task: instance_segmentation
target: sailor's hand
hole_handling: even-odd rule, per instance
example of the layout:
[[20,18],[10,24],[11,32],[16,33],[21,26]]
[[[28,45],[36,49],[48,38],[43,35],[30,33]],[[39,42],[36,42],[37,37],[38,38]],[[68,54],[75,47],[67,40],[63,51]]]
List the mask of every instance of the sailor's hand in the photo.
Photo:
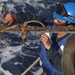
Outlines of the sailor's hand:
[[42,34],[40,39],[44,44],[47,50],[48,49],[52,46],[51,45],[49,38],[47,34]]
[[16,19],[16,15],[14,14],[12,14],[8,13],[5,17],[4,22],[5,20],[5,24],[6,23],[9,25],[13,23]]

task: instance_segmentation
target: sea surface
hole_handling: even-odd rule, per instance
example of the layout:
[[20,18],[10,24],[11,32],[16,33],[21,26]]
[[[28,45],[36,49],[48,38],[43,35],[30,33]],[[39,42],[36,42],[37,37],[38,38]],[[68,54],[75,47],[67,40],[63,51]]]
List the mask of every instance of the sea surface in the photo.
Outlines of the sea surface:
[[[22,32],[3,32],[5,33],[0,33],[1,34],[10,42],[10,44],[7,42],[1,37],[0,38],[0,75],[21,75],[35,60],[40,56],[41,44],[40,40],[38,39],[40,39],[40,35],[43,33],[39,32],[30,32],[27,34],[27,38],[25,39],[25,43],[26,42],[28,46],[24,46],[24,45],[21,38],[22,34]],[[55,6],[60,2],[64,3],[69,2],[75,2],[74,0],[0,0],[0,5],[6,7],[6,13],[12,13],[25,12],[29,12],[39,15],[37,16],[41,16],[48,19],[45,20],[48,22],[51,20],[53,20],[53,11],[55,10]],[[26,75],[40,75],[37,71],[42,67],[39,64],[39,63],[33,67]],[[1,9],[0,11],[0,17],[2,16]],[[4,21],[5,20],[2,20],[2,25]]]

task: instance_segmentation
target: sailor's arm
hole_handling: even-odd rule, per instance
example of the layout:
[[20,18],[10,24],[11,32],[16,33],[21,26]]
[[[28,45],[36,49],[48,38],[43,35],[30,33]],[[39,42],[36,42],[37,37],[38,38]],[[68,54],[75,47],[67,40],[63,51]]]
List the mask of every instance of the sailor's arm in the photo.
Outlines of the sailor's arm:
[[40,39],[44,44],[47,51],[48,52],[50,52],[52,54],[53,51],[53,54],[58,54],[58,51],[51,45],[49,37],[47,34],[42,34],[40,38]]

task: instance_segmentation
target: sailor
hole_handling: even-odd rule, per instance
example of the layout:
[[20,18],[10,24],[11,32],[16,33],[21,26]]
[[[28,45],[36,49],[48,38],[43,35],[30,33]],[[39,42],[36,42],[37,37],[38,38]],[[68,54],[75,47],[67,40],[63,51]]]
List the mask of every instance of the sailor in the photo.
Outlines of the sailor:
[[[30,21],[30,20],[37,20],[37,21],[43,22],[43,24],[47,25],[49,21],[48,20],[50,19],[47,19],[46,17],[44,18],[42,16],[38,16],[38,15],[30,12],[18,12],[18,13],[14,13],[14,14],[8,13],[8,14],[6,14],[6,16],[5,15],[4,21],[8,26],[11,26],[18,23],[18,24],[23,24],[25,21]],[[47,21],[46,21],[47,20]]]
[[[46,73],[46,75],[57,75],[55,74],[63,75],[62,70],[61,57],[62,59],[62,52],[64,48],[64,46],[66,42],[67,39],[71,36],[73,35],[71,34],[65,33],[61,33],[55,34],[55,33],[51,35],[50,38],[50,40],[48,36],[49,35],[43,34],[41,35],[40,39],[43,44],[42,45],[40,57],[41,58],[42,66],[43,69]],[[63,4],[59,3],[56,8],[53,17],[54,15],[54,25],[59,26],[66,26],[64,27],[69,26],[74,26],[75,24],[75,3],[71,2]],[[24,21],[33,20],[31,19],[35,20],[35,19],[44,22],[42,19],[30,14],[31,13],[19,13],[17,14],[7,14],[5,18],[5,23],[8,23],[9,25],[13,23],[23,23]]]
[[[64,48],[64,46],[66,42],[67,39],[73,35],[70,33],[71,34],[67,33],[61,33],[55,34],[55,33],[51,35],[50,38],[50,40],[48,36],[49,35],[43,34],[42,33],[40,40],[43,42],[40,56],[41,57],[42,67],[46,73],[46,75],[63,75],[62,70],[62,66],[61,62],[62,64],[61,60],[62,56],[62,52]],[[56,6],[56,8],[54,12],[54,25],[57,26],[61,26],[59,27],[64,26],[66,26],[64,27],[69,26],[74,26],[75,24],[75,3],[71,2],[67,3],[64,4],[60,3]]]

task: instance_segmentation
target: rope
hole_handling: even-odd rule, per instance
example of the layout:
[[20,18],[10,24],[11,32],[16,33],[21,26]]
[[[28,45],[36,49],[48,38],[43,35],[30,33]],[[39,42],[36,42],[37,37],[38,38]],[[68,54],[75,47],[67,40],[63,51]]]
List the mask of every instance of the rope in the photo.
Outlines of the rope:
[[10,43],[1,33],[0,35],[9,45]]
[[5,31],[13,29],[17,27],[17,25],[13,25],[13,26],[5,28],[6,29],[0,30],[0,32],[5,32]]
[[40,61],[40,57],[38,57],[28,68],[20,75],[26,75],[27,72],[34,66]]
[[2,19],[4,16],[6,11],[4,7],[2,6],[0,6],[0,9],[1,7],[4,11],[1,17],[0,16],[0,21],[2,21]]
[[44,27],[46,26],[42,23],[42,22],[34,20],[30,20],[32,21],[29,21],[25,22],[27,21],[24,22],[24,26],[28,26],[26,25],[25,24],[26,22],[27,24],[30,23],[34,23],[32,22],[38,23]]
[[[7,29],[1,30],[0,31],[0,32],[4,32],[8,30],[13,29],[17,26],[15,24],[14,26],[6,28]],[[9,44],[11,44],[1,33],[0,36]]]

